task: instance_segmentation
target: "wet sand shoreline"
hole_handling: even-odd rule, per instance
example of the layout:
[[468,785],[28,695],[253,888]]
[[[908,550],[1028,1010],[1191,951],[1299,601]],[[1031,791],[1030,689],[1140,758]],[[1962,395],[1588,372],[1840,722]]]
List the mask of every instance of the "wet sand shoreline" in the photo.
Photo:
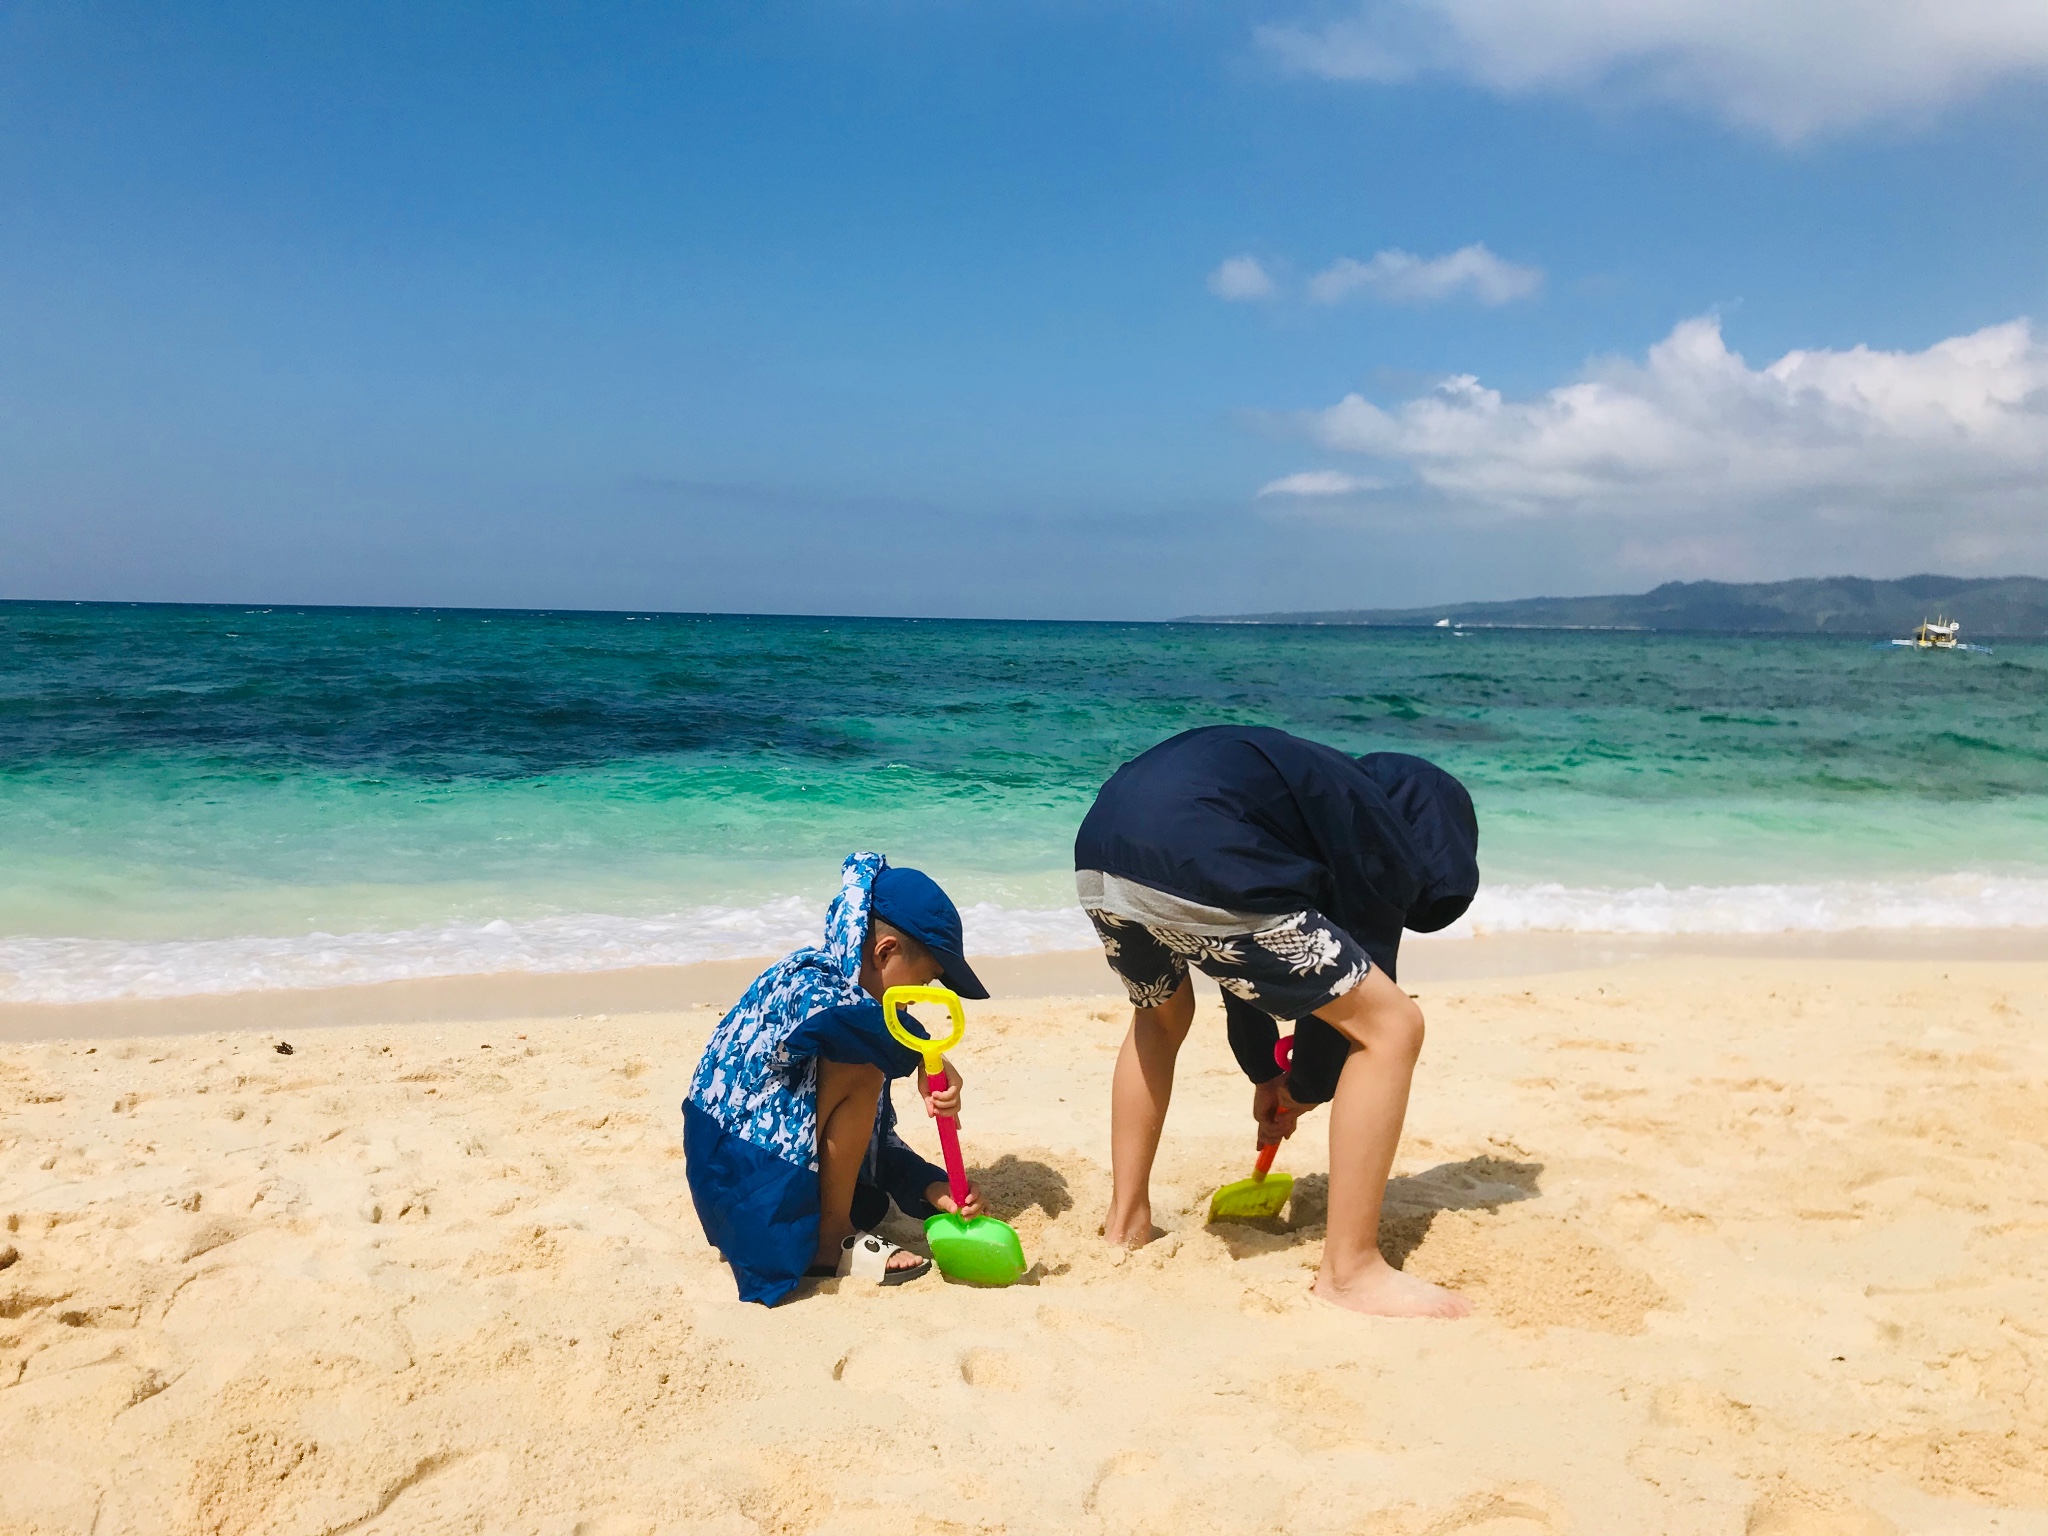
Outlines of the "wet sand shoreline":
[[[708,1006],[723,1010],[772,956],[688,964],[560,973],[507,972],[339,986],[65,1003],[0,1002],[0,1043],[55,1039],[100,1039],[241,1029],[284,1030],[383,1023],[399,1024],[647,1013]],[[2048,929],[1884,930],[1741,935],[1632,935],[1529,933],[1462,939],[1409,938],[1402,955],[1402,980],[1412,986],[1497,976],[1540,975],[1599,966],[1683,958],[1860,960],[1933,964],[1949,962],[2026,962],[2048,957]],[[1116,992],[1098,951],[1092,949],[977,960],[978,967],[999,1000]]]

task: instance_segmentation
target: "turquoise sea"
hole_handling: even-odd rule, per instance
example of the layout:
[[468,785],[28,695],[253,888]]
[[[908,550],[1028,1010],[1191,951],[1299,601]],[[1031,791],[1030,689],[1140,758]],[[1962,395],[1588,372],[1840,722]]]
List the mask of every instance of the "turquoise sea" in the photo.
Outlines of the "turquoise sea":
[[967,908],[970,944],[986,954],[1088,945],[1069,882],[1071,835],[1097,784],[1120,762],[1175,730],[1223,720],[1270,723],[1356,751],[1387,747],[1432,756],[1466,779],[1480,808],[1486,889],[1463,931],[1554,929],[1643,933],[2048,925],[2048,646],[2000,646],[1994,655],[1918,656],[1847,639],[564,613],[0,603],[0,999],[88,999],[528,968],[566,970],[769,953],[809,937],[844,852],[870,846],[933,872]]

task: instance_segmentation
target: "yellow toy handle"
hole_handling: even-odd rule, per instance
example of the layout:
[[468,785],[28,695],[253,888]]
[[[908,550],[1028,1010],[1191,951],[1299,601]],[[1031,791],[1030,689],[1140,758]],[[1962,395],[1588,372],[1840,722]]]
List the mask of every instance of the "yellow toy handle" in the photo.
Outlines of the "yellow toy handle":
[[[893,986],[885,991],[882,1001],[886,1028],[897,1041],[922,1056],[927,1074],[936,1077],[943,1071],[943,1052],[955,1045],[963,1038],[966,1025],[963,1004],[958,994],[946,987],[935,985]],[[915,1002],[925,1002],[942,1005],[949,1010],[952,1022],[951,1031],[941,1040],[926,1040],[910,1033],[898,1018],[897,1007]]]

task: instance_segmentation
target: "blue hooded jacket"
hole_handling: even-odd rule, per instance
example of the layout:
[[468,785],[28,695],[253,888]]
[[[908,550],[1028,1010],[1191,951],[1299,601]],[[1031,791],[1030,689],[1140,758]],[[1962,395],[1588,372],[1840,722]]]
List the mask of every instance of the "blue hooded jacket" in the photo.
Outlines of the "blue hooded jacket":
[[[887,1033],[880,1005],[858,983],[874,879],[888,865],[879,853],[856,853],[843,863],[841,888],[827,912],[822,946],[797,950],[758,977],[712,1032],[682,1107],[688,1184],[707,1237],[730,1263],[742,1299],[774,1305],[797,1286],[816,1251],[820,1216],[816,1153],[817,1060],[874,1064],[890,1079],[914,1072],[921,1058]],[[931,1214],[923,1192],[946,1175],[901,1142],[886,1081],[854,1205],[878,1220],[888,1194],[910,1216]],[[926,1034],[907,1013],[898,1012],[913,1034]]]
[[[1478,889],[1477,822],[1470,795],[1454,776],[1422,758],[1392,752],[1354,757],[1270,727],[1215,726],[1183,732],[1124,764],[1103,787],[1076,836],[1075,867],[1110,873],[1197,903],[1232,911],[1279,915],[1317,909],[1353,938],[1390,978],[1395,977],[1402,930],[1437,931],[1464,915]],[[1298,1022],[1290,1091],[1304,1103],[1327,1099],[1350,1046],[1333,1028],[1312,1016]],[[1271,1018],[1225,994],[1232,1044],[1245,1073],[1259,1083],[1278,1075],[1271,1052],[1278,1030]]]

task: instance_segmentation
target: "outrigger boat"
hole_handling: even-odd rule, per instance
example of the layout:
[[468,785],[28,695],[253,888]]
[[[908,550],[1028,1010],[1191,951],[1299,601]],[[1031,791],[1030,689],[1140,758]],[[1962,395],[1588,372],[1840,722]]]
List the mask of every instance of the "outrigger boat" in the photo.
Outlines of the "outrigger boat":
[[1932,621],[1924,620],[1915,627],[1910,638],[1890,640],[1889,646],[1920,650],[1959,651],[1989,653],[1991,648],[1963,643],[1959,640],[1960,622],[1939,615]]

